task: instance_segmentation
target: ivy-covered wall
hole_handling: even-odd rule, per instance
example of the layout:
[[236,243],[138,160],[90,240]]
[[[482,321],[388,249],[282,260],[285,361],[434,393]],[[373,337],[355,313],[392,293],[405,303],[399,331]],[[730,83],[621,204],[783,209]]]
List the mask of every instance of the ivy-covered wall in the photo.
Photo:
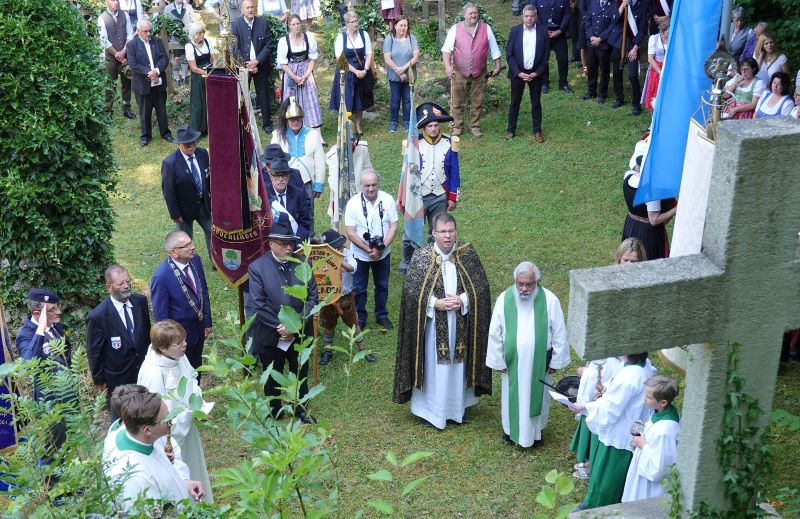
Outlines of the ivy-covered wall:
[[104,111],[104,91],[109,80],[102,63],[93,25],[87,23],[74,7],[64,0],[0,0],[0,299],[12,313],[20,307],[30,286],[46,286],[77,304],[93,304],[103,295],[102,272],[112,259],[111,236],[113,228],[113,215],[108,196],[115,188],[115,166],[109,128],[110,118]]

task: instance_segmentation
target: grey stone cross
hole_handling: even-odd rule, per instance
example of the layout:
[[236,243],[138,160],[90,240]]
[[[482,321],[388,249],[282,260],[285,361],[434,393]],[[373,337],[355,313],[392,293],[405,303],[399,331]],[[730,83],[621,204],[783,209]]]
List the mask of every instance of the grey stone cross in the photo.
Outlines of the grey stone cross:
[[726,509],[715,443],[722,426],[728,341],[742,343],[738,370],[747,382],[745,391],[758,400],[765,411],[761,426],[767,425],[776,381],[782,333],[787,329],[800,327],[800,262],[794,258],[800,213],[800,124],[786,117],[768,120],[724,122],[719,128],[701,254],[627,265],[571,271],[568,322],[568,337],[577,353],[588,360],[690,344],[682,418],[678,465],[684,509],[692,509],[702,501],[722,510]]

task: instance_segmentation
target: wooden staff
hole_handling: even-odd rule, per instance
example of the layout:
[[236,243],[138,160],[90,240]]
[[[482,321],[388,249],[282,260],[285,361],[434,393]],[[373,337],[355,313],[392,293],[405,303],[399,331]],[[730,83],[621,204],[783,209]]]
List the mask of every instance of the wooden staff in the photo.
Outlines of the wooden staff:
[[628,11],[631,7],[628,5],[626,5],[623,15],[623,21],[622,42],[621,49],[620,70],[623,69],[626,58],[626,45],[628,25]]

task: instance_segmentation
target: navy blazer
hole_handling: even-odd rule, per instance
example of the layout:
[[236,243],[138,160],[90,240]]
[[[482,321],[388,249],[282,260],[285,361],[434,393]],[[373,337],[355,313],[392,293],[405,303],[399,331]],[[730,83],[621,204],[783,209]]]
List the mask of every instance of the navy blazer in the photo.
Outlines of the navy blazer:
[[204,329],[212,326],[209,295],[201,259],[196,253],[189,262],[195,275],[199,295],[192,292],[186,279],[185,274],[181,272],[181,278],[186,286],[187,290],[195,305],[199,308],[202,300],[203,310],[202,319],[198,320],[198,316],[191,307],[170,265],[171,259],[167,258],[157,267],[151,280],[151,299],[153,310],[153,316],[156,322],[166,319],[174,320],[183,326],[187,334],[187,346],[191,347],[200,344],[204,338]]
[[529,4],[533,5],[537,8],[538,16],[538,22],[544,25],[547,30],[555,30],[556,27],[562,31],[562,34],[566,36],[569,28],[572,14],[568,0],[530,0]]
[[[638,0],[635,4],[629,7],[632,11],[638,31],[637,35],[632,37],[632,30],[628,27],[628,36],[626,39],[626,52],[631,50],[635,43],[641,51],[641,43],[644,38],[647,24],[647,13],[650,7],[646,0]],[[623,30],[625,11],[621,14],[617,9],[617,16],[612,27],[608,40],[612,47],[619,50],[622,45],[622,28]],[[646,47],[643,51],[647,52]]]
[[125,323],[118,313],[110,296],[105,299],[87,315],[87,356],[94,384],[107,384],[109,396],[114,388],[120,385],[136,383],[139,369],[146,354],[150,339],[150,327],[151,323],[147,297],[133,293],[130,297],[132,320],[134,327],[134,337],[129,336]]
[[584,25],[587,42],[587,46],[591,46],[590,37],[598,37],[602,40],[599,48],[604,49],[610,48],[608,42],[614,22],[618,19],[619,14],[617,5],[615,0],[607,0],[604,6],[601,5],[602,0],[589,0],[584,18]]
[[[128,63],[132,71],[131,86],[134,93],[141,95],[150,95],[152,87],[150,81],[146,76],[150,72],[151,68],[144,42],[136,35],[126,46]],[[166,72],[169,62],[165,48],[159,37],[152,36],[149,42],[154,64],[159,71],[161,80],[161,84],[154,88],[158,91],[162,91],[166,89]]]
[[266,21],[260,16],[255,16],[253,22],[253,29],[251,31],[244,16],[231,23],[231,31],[237,39],[239,53],[245,63],[250,60],[250,45],[252,41],[256,56],[257,61],[266,68],[272,67],[268,61],[271,44],[270,32]]
[[[298,228],[296,234],[301,242],[309,237],[312,224],[311,207],[311,201],[304,188],[298,188],[292,184],[288,184],[286,190],[286,210],[297,220]],[[271,207],[272,202],[279,198],[271,184],[268,188],[269,202]]]
[[[53,337],[52,335],[45,336],[35,334],[38,327],[29,317],[19,330],[15,339],[15,345],[20,356],[27,361],[34,359],[50,359],[63,366],[69,367],[71,363],[72,346],[65,334],[64,327],[59,323],[53,325],[58,336],[65,338],[65,345],[63,355],[57,355],[49,349],[48,344]],[[44,397],[48,400],[67,400],[74,399],[74,395],[61,395],[62,399],[56,394],[43,395],[37,376],[34,380],[34,396],[37,401]]]
[[211,215],[209,165],[209,156],[207,150],[198,147],[195,152],[196,162],[203,181],[203,196],[198,198],[192,173],[181,151],[177,149],[163,160],[161,165],[162,187],[162,192],[171,219],[175,220],[180,217],[187,223],[193,221],[199,216],[206,216]]
[[[516,78],[520,72],[524,71],[523,34],[524,25],[520,24],[512,27],[510,31],[506,48],[506,57],[508,65],[508,79]],[[548,61],[550,50],[550,39],[548,35],[547,28],[545,24],[538,21],[534,28],[536,32],[536,46],[532,71],[536,73],[538,77],[542,77]]]

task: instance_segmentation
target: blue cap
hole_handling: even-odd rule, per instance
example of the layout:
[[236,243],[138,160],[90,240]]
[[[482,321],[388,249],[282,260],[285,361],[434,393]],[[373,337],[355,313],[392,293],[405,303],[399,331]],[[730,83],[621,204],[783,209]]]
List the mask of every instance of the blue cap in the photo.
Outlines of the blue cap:
[[27,298],[28,300],[33,302],[50,303],[56,303],[60,301],[60,299],[57,294],[47,289],[39,288],[31,288],[28,293]]

